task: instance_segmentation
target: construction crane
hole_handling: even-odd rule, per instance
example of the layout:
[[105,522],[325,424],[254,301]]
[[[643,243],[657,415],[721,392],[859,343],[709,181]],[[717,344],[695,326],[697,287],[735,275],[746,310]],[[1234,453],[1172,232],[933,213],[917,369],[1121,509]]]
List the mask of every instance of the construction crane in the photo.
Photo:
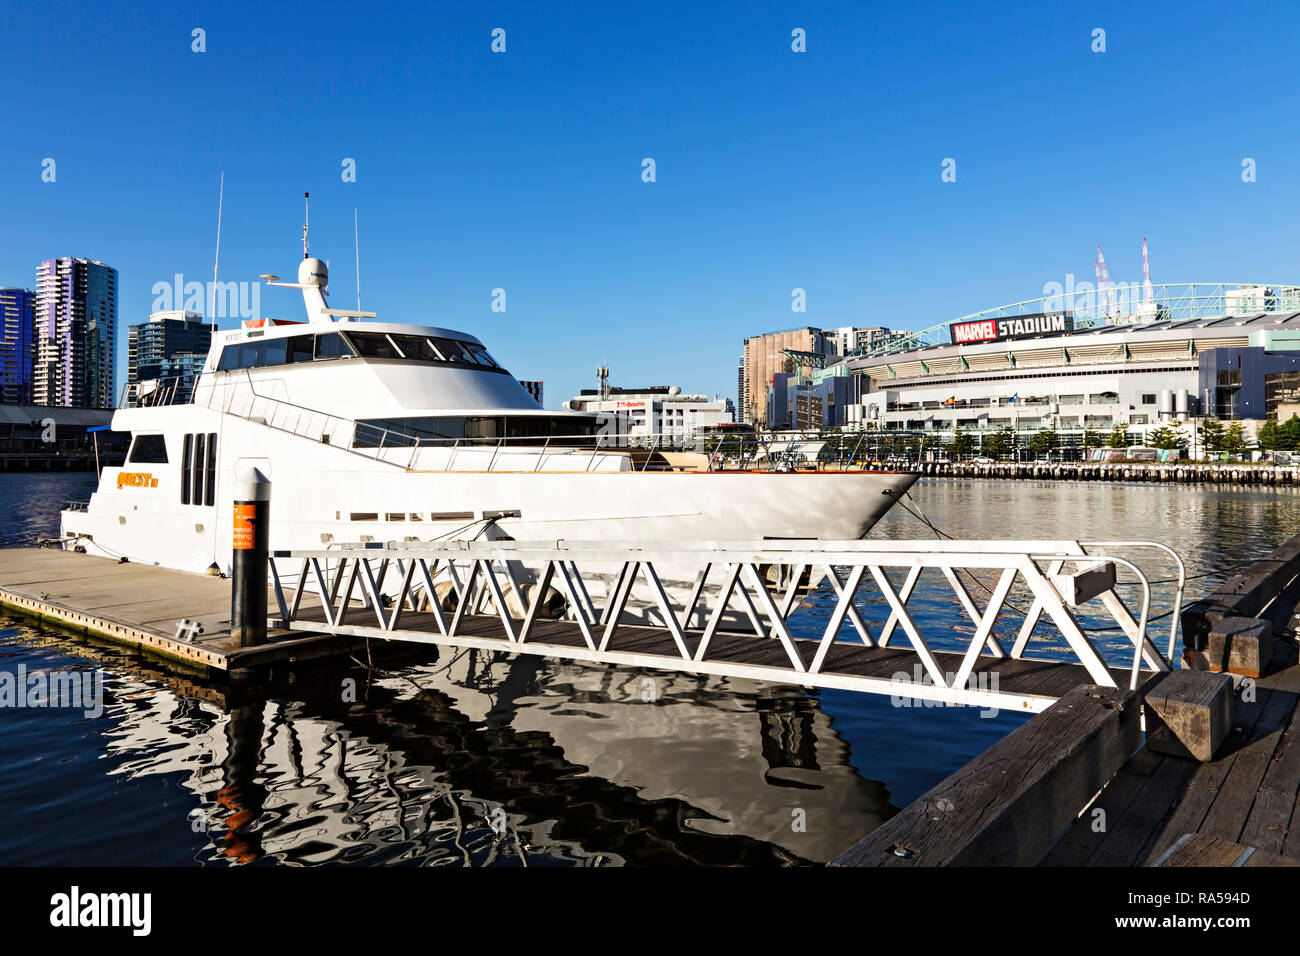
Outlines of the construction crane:
[[1149,303],[1153,302],[1153,290],[1150,278],[1148,248],[1145,236],[1142,242],[1143,280],[1144,298],[1144,302]]
[[1115,294],[1110,282],[1107,266],[1100,245],[1097,245],[1098,255],[1095,264],[1098,278],[1099,290],[1105,289],[1107,301],[1107,316],[1112,317],[1118,312]]

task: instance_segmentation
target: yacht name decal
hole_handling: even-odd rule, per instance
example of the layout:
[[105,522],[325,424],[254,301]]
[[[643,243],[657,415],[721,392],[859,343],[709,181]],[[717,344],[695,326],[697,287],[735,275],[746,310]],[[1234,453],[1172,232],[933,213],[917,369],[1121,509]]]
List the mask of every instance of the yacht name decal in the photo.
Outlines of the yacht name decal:
[[153,488],[158,486],[158,480],[149,473],[128,473],[122,472],[117,477],[117,487],[119,490],[124,487],[140,487]]

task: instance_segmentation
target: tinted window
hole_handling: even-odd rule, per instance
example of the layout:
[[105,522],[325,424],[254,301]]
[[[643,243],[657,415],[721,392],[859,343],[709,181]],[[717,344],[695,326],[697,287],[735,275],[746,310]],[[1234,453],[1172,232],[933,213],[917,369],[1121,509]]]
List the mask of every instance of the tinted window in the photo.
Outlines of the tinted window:
[[238,346],[239,368],[250,368],[265,365],[265,350],[264,343],[260,340],[242,343]]
[[370,332],[349,332],[348,337],[359,354],[364,357],[372,358],[393,359],[402,358],[395,345],[391,342],[386,334]]
[[473,343],[464,343],[465,346],[478,361],[483,365],[494,368],[500,368],[500,365],[494,360],[483,346]]
[[206,434],[199,434],[195,436],[194,451],[194,458],[191,469],[191,500],[193,504],[201,504],[205,495],[205,475],[204,464],[206,457]]
[[128,460],[133,463],[167,463],[168,460],[164,436],[159,434],[152,435],[139,435],[135,437]]
[[333,333],[323,334],[315,336],[315,356],[317,360],[323,360],[344,357],[351,357],[353,353],[340,333]]
[[285,364],[287,355],[287,338],[264,340],[262,344],[262,360],[257,364],[264,365],[278,365]]
[[228,346],[224,349],[218,367],[219,371],[227,371],[311,361],[315,359],[330,359],[353,355],[352,351],[338,332],[319,335],[301,335],[285,338],[244,342]]
[[444,357],[446,361],[459,364],[475,365],[479,364],[469,351],[466,343],[447,339],[436,338],[433,342]]
[[307,362],[312,361],[314,357],[314,336],[310,335],[293,336],[287,340],[287,363]]
[[191,495],[193,434],[187,433],[184,437],[183,444],[182,465],[181,498],[183,504],[190,505]]
[[504,371],[482,345],[441,338],[431,339],[424,336],[375,332],[351,331],[345,334],[336,332],[317,335],[301,335],[285,338],[253,340],[230,345],[223,350],[218,366],[219,371],[228,371],[346,357],[357,355],[370,358],[434,363],[441,362]]
[[401,350],[405,358],[415,360],[430,362],[440,361],[441,357],[426,337],[411,335],[390,335],[389,337]]
[[205,503],[208,507],[215,505],[216,465],[216,449],[217,433],[209,433],[207,444],[207,460],[205,466],[206,477],[205,481],[206,487]]

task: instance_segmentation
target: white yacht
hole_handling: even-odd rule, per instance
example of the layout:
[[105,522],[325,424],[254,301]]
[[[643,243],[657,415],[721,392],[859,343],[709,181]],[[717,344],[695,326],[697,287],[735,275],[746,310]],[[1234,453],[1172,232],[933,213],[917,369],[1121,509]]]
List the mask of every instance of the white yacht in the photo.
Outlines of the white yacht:
[[237,471],[254,466],[271,479],[271,548],[316,548],[333,543],[511,536],[519,540],[725,540],[779,538],[860,538],[914,481],[916,475],[851,471],[786,471],[716,468],[710,457],[651,454],[606,439],[596,415],[544,411],[475,336],[448,328],[372,321],[373,314],[328,308],[326,263],[305,255],[295,283],[270,281],[303,292],[307,321],[248,320],[237,330],[216,333],[190,403],[118,408],[111,428],[133,436],[124,466],[103,468],[98,488],[88,502],[62,512],[63,544],[104,556],[192,571],[230,571],[233,491]]

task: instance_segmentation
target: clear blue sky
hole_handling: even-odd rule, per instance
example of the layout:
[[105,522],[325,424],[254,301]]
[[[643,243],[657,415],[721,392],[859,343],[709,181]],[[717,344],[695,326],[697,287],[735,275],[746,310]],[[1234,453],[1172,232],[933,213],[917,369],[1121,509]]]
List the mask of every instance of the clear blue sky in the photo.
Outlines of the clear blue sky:
[[[743,336],[798,325],[880,324],[911,329],[1035,295],[1070,272],[1089,282],[1098,241],[1118,282],[1140,280],[1140,242],[1149,237],[1154,281],[1299,281],[1300,133],[1291,117],[1300,94],[1294,51],[1300,16],[1294,4],[909,4],[653,3],[381,4],[320,2],[305,7],[230,3],[6,5],[0,59],[0,284],[32,287],[37,261],[59,254],[100,258],[120,270],[119,333],[124,362],[126,325],[146,318],[157,280],[211,278],[219,172],[226,172],[221,279],[292,274],[300,254],[301,192],[312,192],[312,253],[331,260],[334,305],[354,308],[352,212],[360,210],[363,305],[389,320],[448,325],[478,334],[517,377],[545,379],[548,407],[593,384],[596,364],[608,362],[615,385],[662,383],[732,396]],[[297,293],[264,289],[263,313],[299,319]],[[807,289],[807,313],[790,312],[791,288]],[[957,159],[957,183],[940,182],[943,158]],[[1241,182],[1242,158],[1256,159],[1258,182]],[[656,159],[657,183],[641,182],[642,158]],[[490,52],[494,27],[506,29],[507,53]],[[357,160],[357,182],[340,181],[343,158]],[[193,27],[206,30],[207,53],[191,52]],[[807,53],[791,52],[793,28],[807,31]],[[506,289],[507,312],[490,311],[494,287]],[[41,182],[43,158],[56,159],[57,182]],[[1090,51],[1096,27],[1106,29],[1106,53]]]

